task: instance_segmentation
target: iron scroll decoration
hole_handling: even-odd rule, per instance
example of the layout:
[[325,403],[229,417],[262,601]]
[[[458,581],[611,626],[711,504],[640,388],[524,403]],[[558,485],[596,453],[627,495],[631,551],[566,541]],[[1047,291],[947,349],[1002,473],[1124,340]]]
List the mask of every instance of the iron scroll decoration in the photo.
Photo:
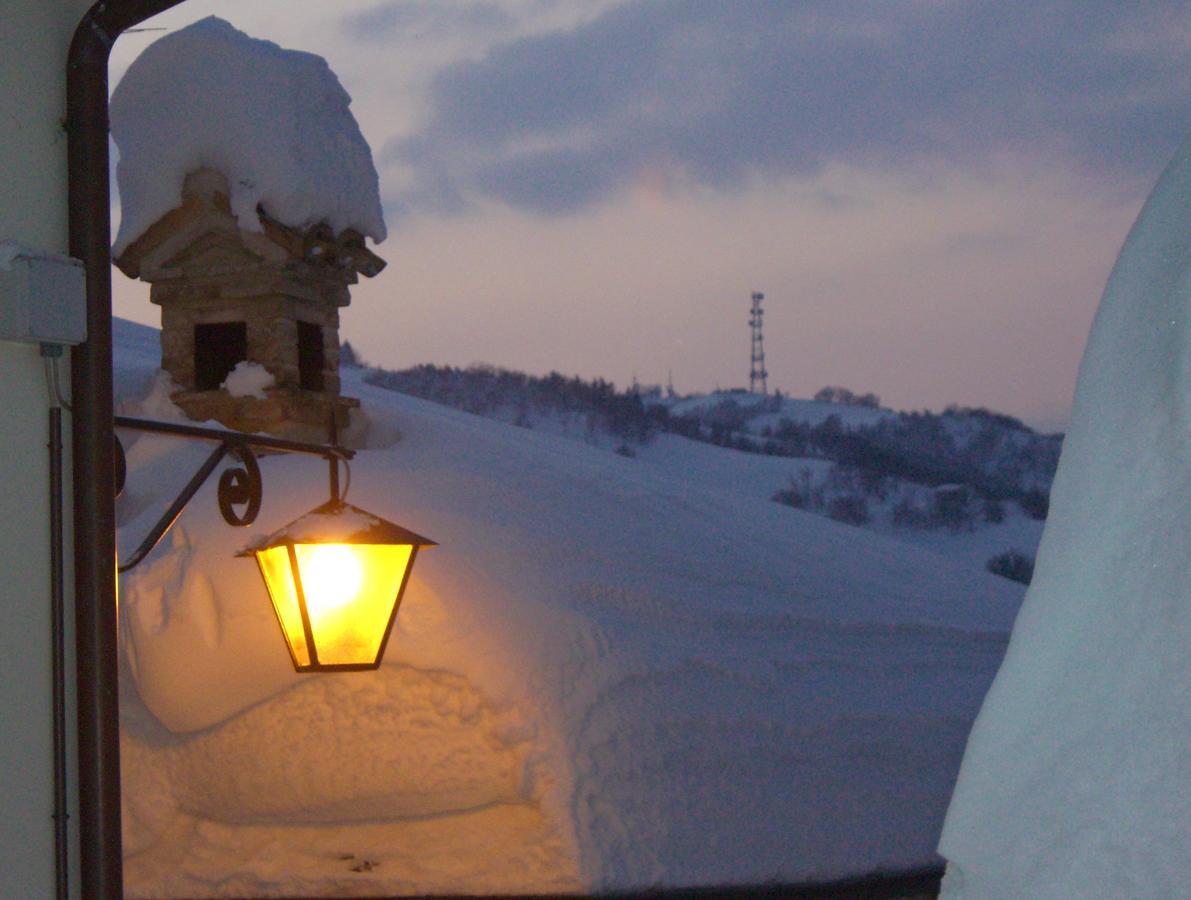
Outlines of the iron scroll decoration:
[[[226,523],[233,526],[242,527],[252,525],[258,516],[263,496],[262,479],[256,457],[250,446],[240,443],[230,443],[225,452],[235,456],[243,467],[226,469],[221,475],[218,485],[217,501],[221,513]],[[115,494],[117,498],[121,496],[127,479],[127,464],[123,446],[118,436],[114,436],[115,480]],[[247,505],[243,514],[237,513],[234,506]]]
[[[236,527],[247,527],[256,520],[260,510],[263,492],[262,480],[255,454],[247,444],[238,444],[230,447],[230,453],[240,461],[242,468],[230,468],[223,471],[219,480],[217,496],[219,509],[226,523]],[[235,506],[246,506],[242,514],[236,513]]]
[[[259,513],[263,497],[263,481],[254,448],[271,452],[292,453],[322,457],[334,466],[353,457],[355,452],[337,445],[321,445],[231,431],[121,416],[115,418],[116,427],[189,438],[197,438],[215,442],[216,446],[137,548],[117,570],[122,573],[134,568],[153,550],[177,520],[184,508],[225,458],[230,454],[239,464],[221,472],[217,488],[218,507],[225,523],[237,527],[245,527],[254,523]],[[123,447],[117,436],[114,446],[117,496],[122,492],[127,470]]]

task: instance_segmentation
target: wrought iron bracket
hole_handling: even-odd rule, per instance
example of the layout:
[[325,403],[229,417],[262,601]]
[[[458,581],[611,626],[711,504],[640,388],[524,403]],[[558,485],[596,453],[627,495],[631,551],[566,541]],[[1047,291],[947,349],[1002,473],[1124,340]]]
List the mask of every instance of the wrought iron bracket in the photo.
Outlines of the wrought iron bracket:
[[[334,500],[338,498],[338,463],[353,458],[354,451],[334,444],[322,445],[247,433],[116,415],[114,422],[116,428],[126,429],[215,442],[216,446],[126,562],[117,567],[121,573],[131,570],[146,557],[169,531],[189,502],[228,454],[236,459],[240,466],[224,470],[219,479],[217,498],[222,517],[230,525],[240,527],[251,525],[259,513],[263,495],[263,485],[255,451],[299,454],[322,457],[329,463],[330,487]],[[117,436],[115,440],[117,495],[122,492],[127,470],[123,448]]]

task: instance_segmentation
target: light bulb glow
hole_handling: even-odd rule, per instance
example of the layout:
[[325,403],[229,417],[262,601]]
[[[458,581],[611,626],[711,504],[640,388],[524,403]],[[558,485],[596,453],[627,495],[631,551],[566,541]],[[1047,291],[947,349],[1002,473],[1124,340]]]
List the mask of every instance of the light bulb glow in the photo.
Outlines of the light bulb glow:
[[296,544],[293,549],[306,616],[313,642],[314,655],[320,664],[375,664],[414,551],[411,545],[327,544]]
[[358,598],[364,579],[363,565],[359,556],[351,545],[337,544],[301,545],[295,548],[308,610],[312,619],[319,618],[351,605]]

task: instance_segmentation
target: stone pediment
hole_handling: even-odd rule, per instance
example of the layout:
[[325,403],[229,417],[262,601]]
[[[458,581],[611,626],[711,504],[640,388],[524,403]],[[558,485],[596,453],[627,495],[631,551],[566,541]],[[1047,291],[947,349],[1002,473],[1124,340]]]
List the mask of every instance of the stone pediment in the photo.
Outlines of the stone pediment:
[[[290,258],[285,249],[261,235],[256,235],[240,230],[230,208],[224,182],[221,177],[213,184],[193,175],[187,178],[181,205],[167,213],[126,249],[114,262],[126,275],[152,282],[193,273],[226,271],[264,263],[283,263]],[[210,170],[201,170],[195,175],[203,175]]]
[[[207,230],[184,242],[182,247],[171,257],[152,266],[163,274],[172,269],[178,276],[199,277],[259,266],[264,259],[263,255],[251,248],[234,232],[230,233],[222,230]],[[141,268],[146,269],[150,260],[146,259]]]
[[234,272],[249,266],[283,266],[297,262],[347,283],[355,283],[358,273],[372,278],[384,268],[386,262],[366,247],[362,234],[350,228],[335,236],[325,223],[299,229],[274,220],[262,209],[258,209],[261,230],[242,229],[231,211],[227,181],[220,172],[202,168],[185,177],[180,205],[164,215],[126,248],[114,262],[127,276],[151,282],[223,272]]

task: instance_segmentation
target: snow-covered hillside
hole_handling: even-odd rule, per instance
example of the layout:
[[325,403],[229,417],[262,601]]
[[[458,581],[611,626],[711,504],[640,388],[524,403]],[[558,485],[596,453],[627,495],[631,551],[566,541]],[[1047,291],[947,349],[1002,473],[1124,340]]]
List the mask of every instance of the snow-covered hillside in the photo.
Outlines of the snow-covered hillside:
[[[779,505],[733,484],[726,456],[718,485],[556,436],[503,424],[364,384],[359,370],[345,370],[344,393],[362,398],[370,444],[353,462],[350,500],[440,542],[420,559],[379,672],[315,676],[294,674],[254,564],[233,554],[251,540],[323,501],[324,467],[306,458],[264,458],[265,506],[248,532],[224,526],[209,483],[186,511],[169,539],[121,582],[123,759],[128,894],[133,897],[592,890],[645,886],[822,880],[930,864],[968,729],[1001,657],[1023,590],[1016,584],[928,551]],[[130,484],[119,508],[121,550],[127,553],[207,451],[186,441],[126,433]],[[117,321],[117,382],[121,412],[173,416],[157,367],[153,331]],[[740,485],[764,458],[741,455]]]
[[873,394],[849,403],[823,397],[855,397],[843,388],[826,388],[813,400],[730,391],[684,397],[656,388],[619,391],[603,379],[587,382],[553,373],[542,377],[480,365],[463,369],[423,365],[400,371],[370,368],[363,376],[367,383],[438,402],[501,421],[620,453],[712,490],[724,490],[764,498],[865,528],[1028,583],[1028,573],[1007,571],[994,563],[1011,553],[1031,565],[1045,519],[1046,500],[1062,436],[1038,434],[1015,419],[981,409],[950,408],[940,414],[896,411],[879,407]]
[[893,411],[872,406],[842,404],[795,398],[780,395],[762,396],[737,390],[730,390],[670,399],[661,394],[653,401],[666,407],[672,415],[709,417],[717,414],[738,419],[750,433],[760,435],[767,429],[776,429],[783,418],[810,425],[818,425],[835,415],[845,427],[871,425],[895,415]]

